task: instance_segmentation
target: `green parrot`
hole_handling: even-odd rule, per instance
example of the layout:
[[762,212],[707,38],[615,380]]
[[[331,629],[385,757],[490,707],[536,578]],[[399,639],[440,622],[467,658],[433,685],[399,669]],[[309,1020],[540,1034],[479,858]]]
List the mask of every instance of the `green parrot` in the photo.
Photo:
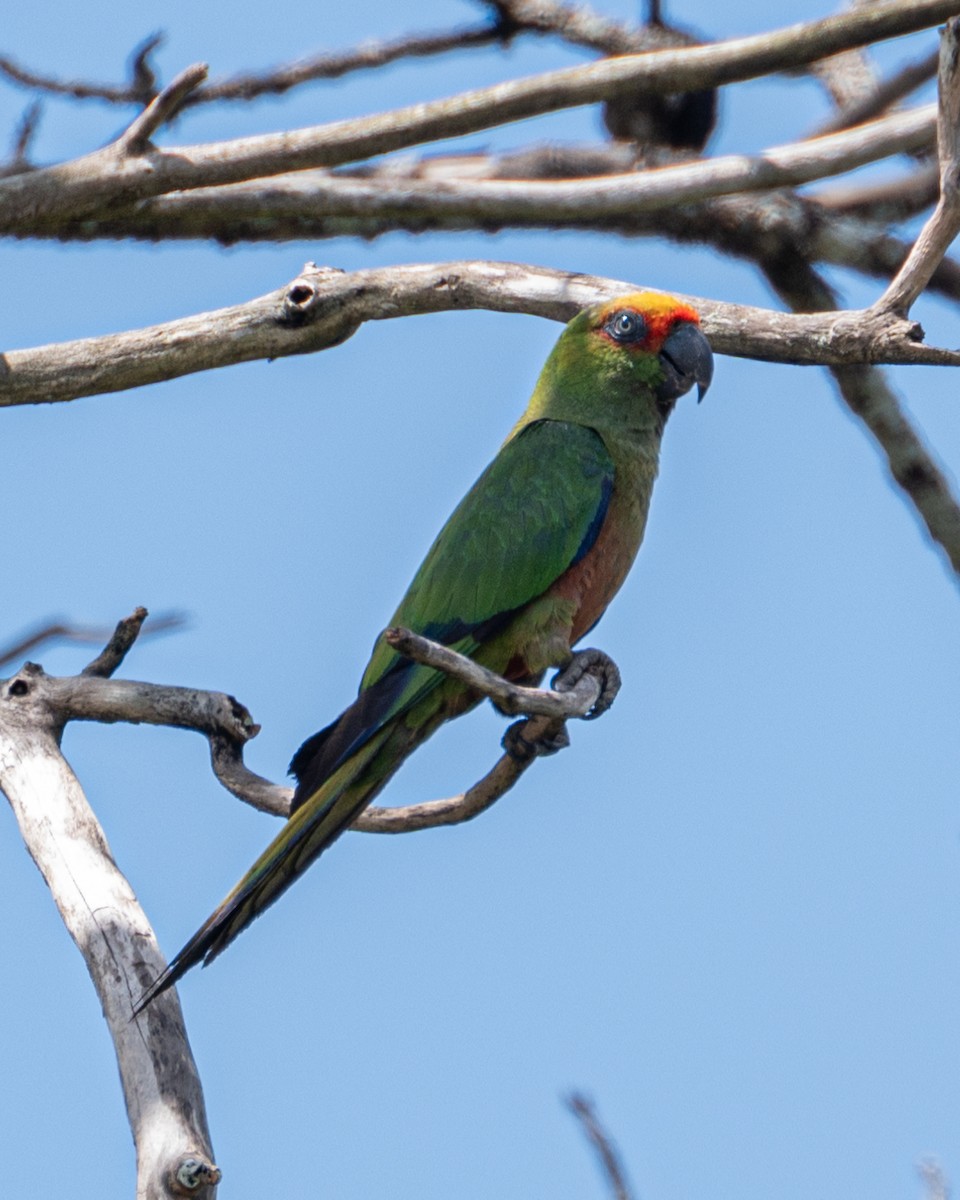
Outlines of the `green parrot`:
[[[665,422],[677,399],[697,384],[701,397],[712,377],[712,355],[695,310],[664,294],[639,291],[581,311],[564,329],[544,367],[527,408],[496,456],[452,514],[427,554],[391,622],[449,646],[513,681],[536,683],[548,668],[568,665],[579,640],[596,624],[627,575],[643,537]],[[483,698],[456,679],[400,656],[380,634],[361,682],[358,697],[333,723],[307,740],[294,756],[290,769],[298,781],[288,822],[250,870],[138,1001],[137,1013],[199,961],[210,962],[357,818],[412,752],[444,722],[473,708]]]

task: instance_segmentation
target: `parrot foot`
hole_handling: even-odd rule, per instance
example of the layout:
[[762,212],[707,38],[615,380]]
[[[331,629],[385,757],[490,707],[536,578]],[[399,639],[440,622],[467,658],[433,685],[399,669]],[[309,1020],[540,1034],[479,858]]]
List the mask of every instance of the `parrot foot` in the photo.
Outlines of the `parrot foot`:
[[572,690],[584,675],[590,674],[596,678],[600,686],[600,695],[590,711],[584,715],[583,720],[593,720],[604,714],[612,705],[620,689],[622,681],[619,669],[614,661],[605,653],[597,649],[589,648],[574,652],[573,656],[569,664],[555,676],[551,683],[553,689],[560,692]]
[[538,738],[532,739],[525,737],[524,733],[529,723],[529,719],[522,719],[509,726],[504,735],[501,743],[504,750],[510,757],[519,762],[526,763],[537,757],[551,755],[570,746],[570,739],[564,724],[555,732],[546,734]]

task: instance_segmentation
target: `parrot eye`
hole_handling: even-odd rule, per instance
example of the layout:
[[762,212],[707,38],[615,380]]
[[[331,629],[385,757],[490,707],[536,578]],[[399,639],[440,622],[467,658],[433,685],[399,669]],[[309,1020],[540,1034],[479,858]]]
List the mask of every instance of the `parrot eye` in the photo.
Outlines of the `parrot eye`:
[[604,325],[604,330],[616,341],[623,344],[633,343],[642,340],[646,334],[646,326],[642,317],[636,311],[624,309],[614,313]]

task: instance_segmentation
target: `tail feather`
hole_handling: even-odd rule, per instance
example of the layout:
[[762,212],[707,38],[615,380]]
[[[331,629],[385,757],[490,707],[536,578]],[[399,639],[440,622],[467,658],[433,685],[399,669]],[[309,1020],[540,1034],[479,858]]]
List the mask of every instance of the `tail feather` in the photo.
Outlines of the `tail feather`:
[[299,777],[291,814],[281,831],[234,889],[136,1002],[134,1016],[199,962],[208,965],[326,849],[363,811],[415,747],[427,739],[445,718],[472,707],[479,697],[465,691],[444,699],[438,687],[445,677],[440,672],[402,667],[387,674],[369,688],[336,721],[306,742],[290,764]]
[[[392,770],[366,770],[392,731],[386,727],[339,767],[329,779],[293,813],[281,831],[243,878],[138,1000],[133,1011],[136,1016],[156,997],[172,986],[192,967],[202,961],[206,966],[292,884],[297,877],[350,825],[392,774]],[[405,754],[396,756],[393,769],[401,762]]]
[[[310,799],[333,773],[392,719],[399,715],[396,706],[416,669],[416,664],[405,661],[359,693],[356,700],[332,723],[308,739],[295,754],[289,769],[298,782],[292,806],[291,815]],[[436,686],[436,680],[428,676],[425,685]],[[408,708],[412,698],[406,697],[404,708]],[[415,694],[420,695],[426,688],[422,685]]]

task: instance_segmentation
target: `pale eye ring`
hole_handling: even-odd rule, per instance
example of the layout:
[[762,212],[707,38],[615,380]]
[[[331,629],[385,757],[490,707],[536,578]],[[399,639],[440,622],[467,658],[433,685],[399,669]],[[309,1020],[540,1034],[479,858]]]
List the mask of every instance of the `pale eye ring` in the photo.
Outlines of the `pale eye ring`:
[[621,343],[632,343],[642,340],[646,334],[646,327],[642,316],[633,310],[625,309],[613,313],[606,323],[605,328],[611,337]]

